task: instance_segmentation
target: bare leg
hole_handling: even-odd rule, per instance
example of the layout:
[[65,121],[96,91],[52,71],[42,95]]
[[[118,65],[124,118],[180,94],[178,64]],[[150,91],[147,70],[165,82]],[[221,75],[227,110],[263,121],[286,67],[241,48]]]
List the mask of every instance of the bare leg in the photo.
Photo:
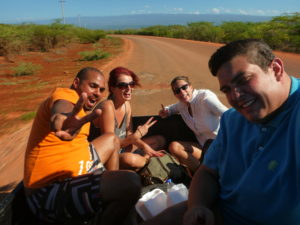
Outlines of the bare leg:
[[119,156],[118,152],[120,148],[120,145],[119,138],[112,133],[108,133],[100,136],[92,141],[92,143],[94,146],[99,156],[101,161],[105,166],[107,170],[118,170],[119,168]]
[[201,150],[199,144],[195,142],[194,142],[175,141],[170,143],[169,148],[170,153],[177,158],[180,162],[180,163],[185,165],[193,172],[195,172],[197,168],[198,168],[200,164],[199,160],[201,156]]
[[139,169],[145,166],[146,162],[147,162],[147,158],[144,156],[138,154],[132,153],[121,153],[120,156],[120,169]]
[[102,214],[100,224],[103,225],[111,225],[122,224],[127,217],[130,212],[135,205],[140,196],[141,190],[141,184],[140,177],[136,173],[128,171],[121,170],[119,171],[107,171],[102,175],[100,192],[104,202],[106,206]]
[[187,201],[184,201],[166,209],[162,212],[156,216],[144,222],[140,223],[140,225],[170,225],[168,224],[177,225],[181,225],[183,221],[182,222],[184,214],[187,209]]

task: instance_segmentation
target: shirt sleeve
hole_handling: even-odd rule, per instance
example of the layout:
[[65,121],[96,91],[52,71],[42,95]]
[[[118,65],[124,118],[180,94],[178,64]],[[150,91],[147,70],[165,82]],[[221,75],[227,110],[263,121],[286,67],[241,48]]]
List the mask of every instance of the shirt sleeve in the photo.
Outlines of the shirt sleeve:
[[216,137],[208,149],[204,157],[204,159],[203,164],[209,168],[210,168],[218,172],[220,167],[220,164],[222,160],[223,154],[225,151],[225,149],[224,149],[226,146],[224,139],[226,135],[224,134],[226,133],[225,130],[226,130],[225,125],[226,127],[224,120],[224,115],[221,116],[220,128],[218,133]]
[[207,89],[206,95],[204,99],[204,101],[206,105],[213,114],[217,116],[221,116],[228,108],[224,105],[222,103],[216,95],[216,94],[208,90]]
[[169,116],[176,114],[180,113],[179,112],[178,107],[178,103],[173,104],[168,106],[166,106],[167,111],[168,109]]

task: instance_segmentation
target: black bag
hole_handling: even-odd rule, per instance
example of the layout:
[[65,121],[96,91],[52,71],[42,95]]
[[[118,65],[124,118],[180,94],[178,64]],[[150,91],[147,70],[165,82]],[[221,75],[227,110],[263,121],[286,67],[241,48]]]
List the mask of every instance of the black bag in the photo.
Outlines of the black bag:
[[145,186],[155,184],[160,184],[164,183],[169,179],[171,179],[173,183],[177,184],[178,183],[183,183],[187,186],[189,186],[191,179],[186,170],[173,156],[166,152],[165,151],[165,155],[160,157],[151,157],[148,162],[138,173],[142,178],[143,185]]

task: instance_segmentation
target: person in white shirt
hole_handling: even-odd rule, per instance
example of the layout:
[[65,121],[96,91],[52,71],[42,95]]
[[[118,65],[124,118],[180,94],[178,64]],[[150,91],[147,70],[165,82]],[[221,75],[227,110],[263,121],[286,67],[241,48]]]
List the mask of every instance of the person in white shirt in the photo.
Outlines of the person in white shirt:
[[162,104],[162,108],[159,112],[160,117],[164,118],[179,113],[186,124],[194,133],[198,142],[174,141],[170,143],[169,148],[170,153],[176,157],[180,162],[182,164],[187,166],[192,174],[194,173],[199,166],[205,152],[208,148],[212,141],[216,136],[219,129],[220,116],[228,109],[225,105],[223,105],[216,95],[212,91],[205,89],[194,89],[187,76],[176,76],[171,83],[171,88],[175,96],[180,101],[165,108]]

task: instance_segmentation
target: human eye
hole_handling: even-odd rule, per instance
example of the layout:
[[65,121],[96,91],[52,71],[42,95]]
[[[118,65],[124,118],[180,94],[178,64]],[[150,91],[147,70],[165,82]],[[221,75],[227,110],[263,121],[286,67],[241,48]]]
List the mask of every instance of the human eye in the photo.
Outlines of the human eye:
[[228,87],[223,87],[219,90],[225,94],[229,93],[230,92],[230,88]]
[[239,86],[247,84],[251,79],[252,76],[249,74],[250,75],[245,75],[238,77],[240,78],[236,80],[235,84]]
[[98,85],[94,83],[90,83],[89,86],[92,88],[98,88]]

